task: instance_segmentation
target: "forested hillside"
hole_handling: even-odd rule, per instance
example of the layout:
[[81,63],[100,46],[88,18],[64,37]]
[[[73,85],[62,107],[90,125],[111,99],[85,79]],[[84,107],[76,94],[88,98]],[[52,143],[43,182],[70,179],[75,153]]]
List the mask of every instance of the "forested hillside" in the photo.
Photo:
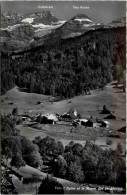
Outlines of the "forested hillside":
[[123,73],[125,69],[126,64],[125,59],[126,52],[125,47],[125,32],[126,34],[125,28],[115,28],[113,29],[103,29],[92,31],[90,31],[79,37],[75,38],[64,39],[57,42],[51,39],[50,43],[47,41],[47,45],[25,52],[17,54],[10,55],[2,54],[2,72],[1,76],[2,84],[2,94],[16,85],[20,87],[24,87],[27,88],[28,92],[34,92],[42,94],[58,96],[62,98],[67,98],[72,97],[76,95],[87,93],[90,89],[103,88],[107,83],[111,81],[113,76],[115,77],[123,77]]

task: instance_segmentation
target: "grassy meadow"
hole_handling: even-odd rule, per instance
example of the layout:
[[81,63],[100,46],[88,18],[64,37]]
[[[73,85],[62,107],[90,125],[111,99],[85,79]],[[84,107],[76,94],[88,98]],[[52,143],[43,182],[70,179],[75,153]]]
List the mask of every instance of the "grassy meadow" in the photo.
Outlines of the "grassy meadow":
[[[2,114],[10,114],[13,108],[17,106],[19,114],[23,114],[27,113],[31,116],[36,116],[37,114],[56,113],[61,114],[65,112],[69,111],[70,108],[75,108],[82,117],[87,118],[93,117],[93,119],[99,118],[102,119],[107,115],[99,114],[105,104],[109,110],[114,111],[114,115],[118,118],[115,120],[105,120],[109,122],[109,127],[107,130],[103,128],[91,128],[79,127],[75,128],[69,123],[66,125],[62,124],[50,125],[37,124],[32,127],[24,126],[22,124],[15,127],[20,130],[21,134],[27,136],[31,141],[37,136],[45,137],[47,135],[53,137],[57,140],[62,141],[63,145],[68,145],[69,141],[73,140],[84,145],[86,140],[93,140],[97,144],[105,148],[110,147],[115,149],[118,143],[121,143],[125,149],[125,134],[117,132],[116,130],[124,126],[125,126],[126,111],[125,104],[125,100],[126,98],[125,93],[122,92],[122,89],[116,88],[112,84],[108,84],[103,90],[99,90],[99,89],[92,91],[91,95],[83,95],[77,96],[68,100],[64,100],[57,102],[49,102],[54,97],[32,93],[28,93],[23,91],[16,87],[7,92],[2,98],[1,109]],[[110,146],[106,146],[106,142],[110,131],[115,135],[120,135],[120,139],[116,138],[109,138],[113,140],[113,144]],[[41,104],[37,104],[40,100]]]

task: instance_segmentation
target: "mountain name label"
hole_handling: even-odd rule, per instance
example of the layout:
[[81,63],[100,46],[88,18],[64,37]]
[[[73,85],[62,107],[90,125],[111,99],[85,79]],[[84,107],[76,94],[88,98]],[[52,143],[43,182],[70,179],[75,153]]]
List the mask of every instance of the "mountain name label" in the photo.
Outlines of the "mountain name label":
[[87,6],[73,6],[73,9],[89,9],[91,7]]

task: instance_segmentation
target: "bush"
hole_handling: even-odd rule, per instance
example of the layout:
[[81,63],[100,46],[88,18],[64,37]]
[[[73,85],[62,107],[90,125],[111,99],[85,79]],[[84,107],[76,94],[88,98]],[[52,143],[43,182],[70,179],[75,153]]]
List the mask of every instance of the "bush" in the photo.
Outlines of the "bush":
[[38,191],[38,194],[64,194],[63,186],[55,179],[51,176],[48,176],[44,179],[43,179]]
[[24,178],[23,180],[23,184],[35,183],[42,182],[42,179],[38,178],[40,177],[34,176],[29,178]]
[[106,142],[107,145],[112,145],[113,143],[113,141],[108,139]]

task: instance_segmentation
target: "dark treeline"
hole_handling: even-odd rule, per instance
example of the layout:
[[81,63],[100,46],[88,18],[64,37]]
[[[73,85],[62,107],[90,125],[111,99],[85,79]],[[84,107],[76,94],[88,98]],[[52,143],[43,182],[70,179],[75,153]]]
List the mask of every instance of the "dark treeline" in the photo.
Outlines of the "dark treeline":
[[[53,45],[48,44],[44,47],[39,47],[37,50],[29,51],[29,53],[20,53],[18,57],[18,55],[8,56],[4,54],[2,56],[2,72],[1,76],[2,84],[2,94],[14,86],[15,84],[20,87],[27,88],[28,92],[32,92],[49,95],[60,96],[62,100],[62,98],[66,98],[81,94],[86,93],[91,89],[102,88],[108,83],[112,80],[112,76],[117,76],[122,77],[126,62],[125,61],[125,28],[117,28],[115,29],[108,29],[93,31],[87,33],[80,37],[67,39],[68,40],[61,40],[57,43]],[[117,74],[118,70],[121,73]],[[117,67],[120,66],[120,69]]]

